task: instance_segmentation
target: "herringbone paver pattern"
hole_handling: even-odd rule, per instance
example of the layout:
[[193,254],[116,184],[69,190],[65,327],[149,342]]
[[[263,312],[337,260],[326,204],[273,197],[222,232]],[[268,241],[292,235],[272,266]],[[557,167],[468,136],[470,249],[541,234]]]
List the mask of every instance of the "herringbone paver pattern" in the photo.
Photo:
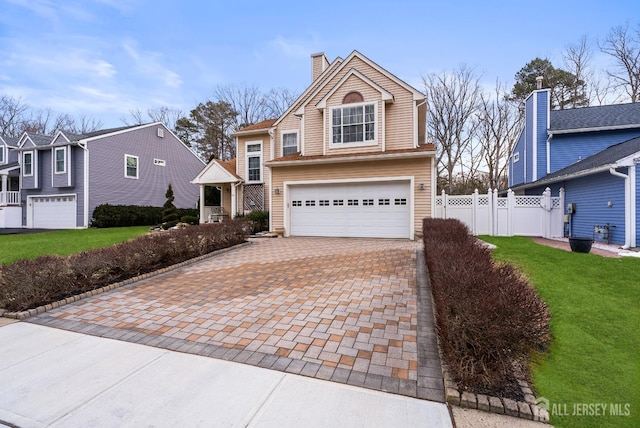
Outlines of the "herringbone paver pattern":
[[64,306],[34,318],[33,322],[171,349],[202,354],[289,372],[416,396],[418,375],[416,253],[420,243],[399,240],[286,238],[254,241],[251,245],[236,249],[169,273],[150,278],[117,290]]

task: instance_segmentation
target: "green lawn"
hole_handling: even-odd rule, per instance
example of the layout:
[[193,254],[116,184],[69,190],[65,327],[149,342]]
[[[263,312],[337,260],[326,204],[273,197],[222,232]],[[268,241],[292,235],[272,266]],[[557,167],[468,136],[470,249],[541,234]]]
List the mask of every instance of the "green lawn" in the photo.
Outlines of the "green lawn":
[[[498,246],[493,255],[498,260],[508,262],[520,268],[550,307],[553,340],[550,352],[538,359],[533,368],[534,382],[538,397],[546,397],[550,402],[551,424],[557,427],[640,427],[640,258],[611,259],[589,254],[572,253],[535,244],[530,239],[519,237],[510,238],[482,237],[486,241]],[[610,416],[613,408],[630,412],[630,416]],[[605,416],[595,416],[595,412],[604,410]],[[592,416],[575,415],[575,410]],[[605,405],[596,407],[597,402]]]
[[31,233],[11,235],[0,235],[0,263],[8,264],[20,259],[29,258],[35,258],[42,255],[55,254],[63,256],[94,248],[104,247],[142,235],[149,231],[149,226],[115,228],[65,230],[37,233]]

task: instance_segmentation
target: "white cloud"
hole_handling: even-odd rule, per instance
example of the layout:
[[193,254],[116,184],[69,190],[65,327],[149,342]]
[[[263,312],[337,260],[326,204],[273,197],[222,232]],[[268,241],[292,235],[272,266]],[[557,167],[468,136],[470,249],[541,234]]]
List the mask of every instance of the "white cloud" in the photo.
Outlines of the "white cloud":
[[137,47],[137,43],[132,40],[126,40],[122,46],[127,55],[134,61],[136,69],[146,78],[158,79],[166,86],[170,88],[178,88],[182,85],[183,81],[180,75],[162,64],[163,58],[163,54],[149,51],[147,52],[141,52]]

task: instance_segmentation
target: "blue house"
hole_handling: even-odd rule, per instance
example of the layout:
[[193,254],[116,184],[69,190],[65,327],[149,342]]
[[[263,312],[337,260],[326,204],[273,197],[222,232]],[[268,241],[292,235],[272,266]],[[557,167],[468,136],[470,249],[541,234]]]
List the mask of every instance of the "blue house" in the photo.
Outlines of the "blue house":
[[565,231],[567,236],[589,237],[627,247],[636,247],[640,239],[640,218],[638,214],[640,202],[640,178],[636,173],[636,167],[640,161],[640,103],[622,104],[562,110],[550,110],[550,94],[548,89],[540,89],[533,92],[525,101],[525,121],[523,129],[509,159],[509,188],[520,194],[541,194],[547,187],[551,189],[553,196],[557,196],[561,187],[565,189]]
[[0,191],[0,227],[50,228],[55,229],[89,227],[94,209],[100,204],[162,206],[166,200],[165,193],[169,184],[173,187],[175,198],[174,204],[179,208],[195,208],[199,197],[199,187],[189,182],[204,168],[204,163],[164,125],[160,122],[149,124],[102,130],[79,135],[61,131],[54,136],[47,136],[26,132],[16,141],[5,138],[0,140],[0,176],[2,180]]

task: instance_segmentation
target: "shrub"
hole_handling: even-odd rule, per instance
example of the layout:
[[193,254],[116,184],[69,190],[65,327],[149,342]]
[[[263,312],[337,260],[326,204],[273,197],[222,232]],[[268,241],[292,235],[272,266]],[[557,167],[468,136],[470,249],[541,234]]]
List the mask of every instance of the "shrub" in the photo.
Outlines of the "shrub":
[[238,219],[222,223],[198,225],[181,230],[175,230],[142,236],[113,246],[86,251],[66,257],[52,256],[42,256],[36,259],[22,260],[6,266],[0,264],[0,308],[12,311],[21,311],[94,289],[202,255],[246,241],[250,226],[246,222]]
[[244,217],[252,222],[253,228],[253,233],[255,233],[263,231],[268,230],[269,226],[269,212],[262,210],[254,210],[250,212]]
[[490,392],[495,393],[509,388],[515,381],[514,367],[526,366],[531,353],[546,346],[550,338],[548,309],[535,290],[512,266],[494,264],[490,250],[482,246],[463,224],[456,220],[425,219],[423,230],[426,262],[431,282],[436,315],[436,324],[443,357],[456,381],[464,389],[485,393]]
[[[163,207],[127,205],[115,205],[103,204],[95,208],[92,221],[91,226],[99,228],[136,226],[148,226],[160,224],[162,220]],[[191,208],[179,208],[175,210],[179,217],[188,216],[199,218],[199,210]]]
[[181,222],[186,223],[193,225],[195,225],[198,223],[199,219],[199,217],[195,216],[185,215],[181,217]]
[[174,199],[174,195],[171,184],[169,184],[165,195],[166,201],[163,207],[162,216],[162,226],[165,230],[175,226],[179,221],[179,216],[177,212],[177,209],[173,203]]

